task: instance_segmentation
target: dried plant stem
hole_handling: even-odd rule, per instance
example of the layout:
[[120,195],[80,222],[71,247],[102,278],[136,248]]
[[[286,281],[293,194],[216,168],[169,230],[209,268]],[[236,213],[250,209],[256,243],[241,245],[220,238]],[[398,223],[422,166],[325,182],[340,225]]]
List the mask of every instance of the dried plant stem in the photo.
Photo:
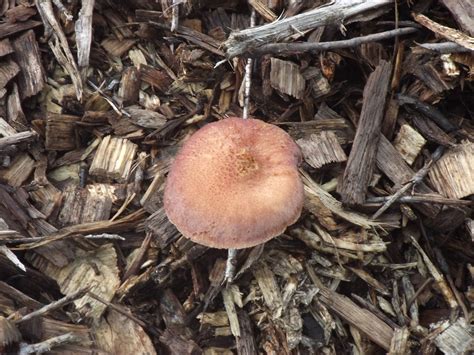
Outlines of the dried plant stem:
[[228,284],[232,283],[233,280],[235,275],[236,265],[237,259],[236,261],[237,255],[237,249],[228,249],[228,254],[225,273],[224,282],[227,282]]

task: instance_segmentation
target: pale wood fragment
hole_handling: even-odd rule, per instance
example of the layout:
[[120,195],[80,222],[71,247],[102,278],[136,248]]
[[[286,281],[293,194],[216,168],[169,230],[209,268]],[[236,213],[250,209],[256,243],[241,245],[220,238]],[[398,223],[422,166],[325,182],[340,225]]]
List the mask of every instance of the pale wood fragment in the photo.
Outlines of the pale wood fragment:
[[434,342],[439,349],[445,354],[464,354],[471,353],[474,349],[474,331],[471,324],[462,317],[452,324],[448,321],[444,321],[438,328],[445,328],[445,330],[435,338]]
[[313,134],[307,139],[303,138],[296,141],[296,142],[301,148],[305,161],[314,168],[320,168],[326,164],[343,162],[347,160],[347,156],[338,141],[336,134],[331,131],[324,131],[318,134]]
[[132,164],[137,150],[137,145],[126,139],[118,138],[110,136],[105,136],[98,147],[89,170],[89,174],[114,179],[120,182],[126,182],[130,176]]
[[283,93],[290,95],[298,99],[302,98],[305,90],[305,80],[300,71],[299,66],[294,63],[288,61],[284,61],[276,58],[271,58],[270,82],[272,87],[278,90]]
[[445,196],[458,199],[474,194],[474,143],[470,142],[464,142],[464,143],[452,149],[443,155],[443,156],[431,169],[429,173],[430,180],[439,192]]
[[410,335],[410,331],[406,326],[401,328],[395,329],[392,340],[390,346],[389,355],[404,355],[409,353],[409,345],[408,340]]
[[417,131],[407,124],[403,124],[400,129],[394,141],[394,146],[399,152],[405,161],[411,166],[426,143],[426,140]]

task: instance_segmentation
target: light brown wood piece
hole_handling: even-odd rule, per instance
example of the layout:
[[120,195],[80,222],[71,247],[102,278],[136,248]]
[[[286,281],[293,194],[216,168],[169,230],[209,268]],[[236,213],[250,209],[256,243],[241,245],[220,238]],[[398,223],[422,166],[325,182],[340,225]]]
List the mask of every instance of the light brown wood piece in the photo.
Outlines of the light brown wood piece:
[[381,132],[381,126],[384,115],[385,102],[391,73],[391,64],[384,61],[380,61],[380,65],[371,73],[364,88],[363,100],[363,104],[354,140],[347,164],[345,169],[342,183],[338,190],[340,192],[343,203],[350,205],[360,205],[365,201],[365,197],[375,164],[375,160],[377,152],[377,146]]
[[126,182],[131,174],[131,170],[138,146],[126,139],[118,138],[110,136],[105,136],[96,151],[94,158],[90,167],[89,172],[92,175],[104,177],[117,180],[119,182]]
[[35,162],[27,153],[23,153],[16,156],[13,161],[11,165],[6,169],[0,169],[0,180],[1,180],[9,185],[14,187],[18,187],[22,186],[34,170]]
[[21,69],[18,77],[18,81],[20,96],[23,99],[30,97],[38,93],[43,89],[45,81],[44,71],[42,66],[40,52],[34,31],[30,30],[13,40],[12,44],[15,51],[15,59]]
[[408,164],[412,165],[419,153],[426,143],[426,140],[417,131],[407,124],[403,124],[400,129],[394,141],[394,146]]
[[393,337],[391,341],[390,349],[388,355],[404,355],[409,354],[409,345],[408,341],[410,334],[410,330],[406,327],[395,329]]
[[112,38],[106,38],[101,42],[101,46],[113,57],[117,57],[118,58],[122,57],[125,53],[135,45],[137,41],[133,39],[129,39],[119,40]]
[[313,134],[307,139],[302,138],[296,141],[296,142],[301,148],[305,161],[314,168],[320,168],[326,164],[343,162],[347,160],[347,157],[339,143],[336,134],[331,131],[324,131],[319,134]]
[[439,192],[443,195],[447,197],[459,199],[466,197],[474,193],[474,143],[466,142],[454,148],[453,148],[443,155],[439,161],[432,167],[429,173],[430,180]]

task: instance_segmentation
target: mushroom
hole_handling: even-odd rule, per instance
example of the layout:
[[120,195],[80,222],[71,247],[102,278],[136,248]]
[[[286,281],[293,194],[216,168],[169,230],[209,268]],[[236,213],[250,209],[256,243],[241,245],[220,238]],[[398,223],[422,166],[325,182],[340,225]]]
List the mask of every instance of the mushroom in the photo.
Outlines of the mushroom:
[[199,244],[215,248],[238,249],[252,247],[263,243],[279,235],[299,218],[303,204],[303,185],[297,168],[301,160],[301,152],[296,144],[285,131],[276,126],[257,119],[245,119],[233,117],[208,124],[196,132],[186,141],[173,162],[167,180],[164,193],[164,208],[169,219],[184,236]]

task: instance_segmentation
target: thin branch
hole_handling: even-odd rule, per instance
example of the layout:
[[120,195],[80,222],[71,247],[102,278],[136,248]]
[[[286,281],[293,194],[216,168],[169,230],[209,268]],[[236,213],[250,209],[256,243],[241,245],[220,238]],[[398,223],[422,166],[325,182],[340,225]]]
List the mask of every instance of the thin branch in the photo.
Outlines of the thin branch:
[[334,41],[314,43],[310,42],[298,43],[274,43],[263,45],[249,52],[253,56],[261,55],[269,53],[274,54],[280,54],[302,52],[317,52],[337,49],[346,48],[352,48],[367,43],[389,39],[402,35],[412,34],[418,31],[416,28],[408,27],[406,28],[401,28],[382,32],[365,36],[353,38],[348,40]]
[[52,337],[46,340],[39,343],[31,344],[26,344],[24,343],[20,344],[20,348],[18,354],[20,355],[33,354],[39,354],[52,351],[50,350],[57,346],[68,343],[79,342],[81,339],[76,335],[72,333],[67,333],[58,336]]
[[18,319],[13,322],[19,324],[48,313],[69,303],[84,296],[89,290],[89,287],[86,287],[75,292],[49,304]]

